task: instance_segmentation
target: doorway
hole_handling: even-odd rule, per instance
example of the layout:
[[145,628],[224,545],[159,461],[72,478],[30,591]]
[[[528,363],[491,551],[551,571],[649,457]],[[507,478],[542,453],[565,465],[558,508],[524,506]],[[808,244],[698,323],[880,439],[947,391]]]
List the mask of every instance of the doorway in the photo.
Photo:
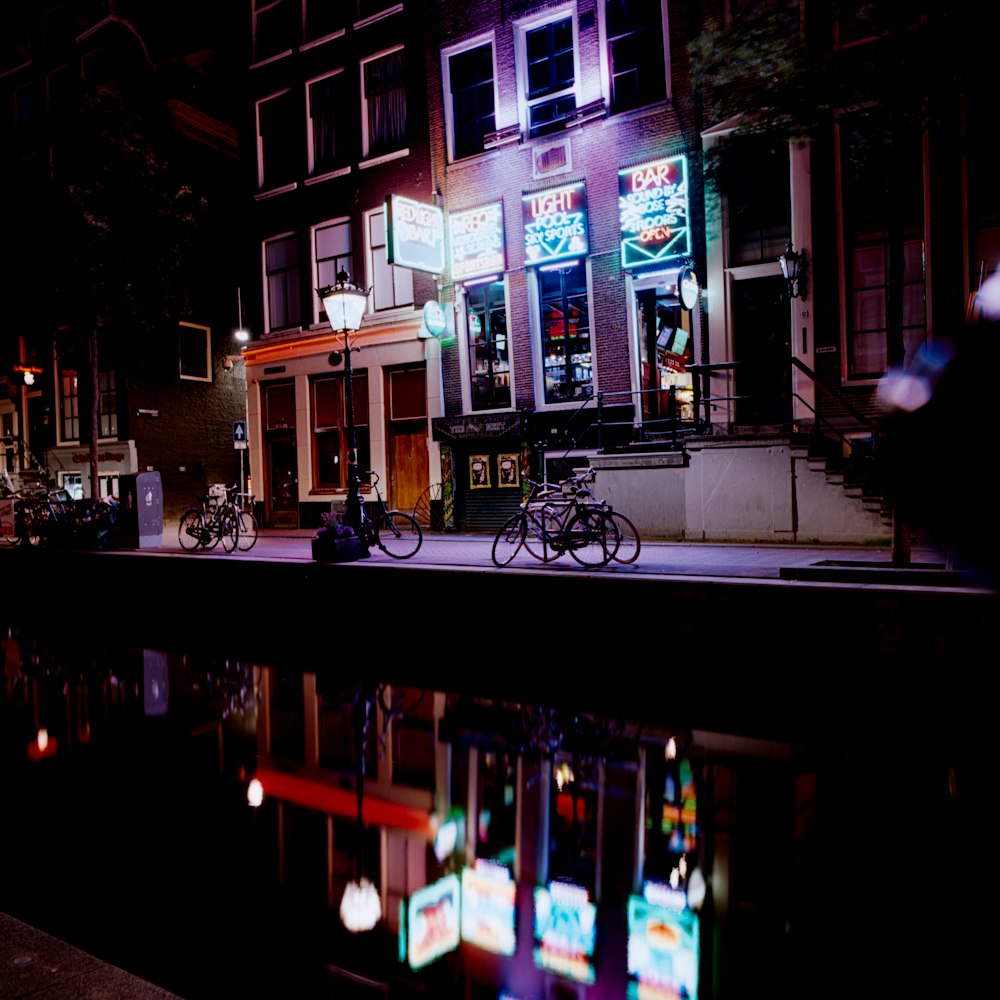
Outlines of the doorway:
[[298,490],[295,432],[280,432],[269,435],[267,445],[268,466],[267,495],[265,516],[267,524],[272,527],[298,527]]
[[732,306],[735,360],[739,363],[735,373],[735,423],[743,427],[788,427],[791,421],[790,338],[790,306],[786,296],[784,279],[779,275],[734,281],[732,287]]
[[429,468],[426,387],[426,368],[422,365],[385,371],[385,378],[388,403],[388,467],[389,481],[387,501],[390,507],[408,512],[413,510],[421,493],[429,486]]

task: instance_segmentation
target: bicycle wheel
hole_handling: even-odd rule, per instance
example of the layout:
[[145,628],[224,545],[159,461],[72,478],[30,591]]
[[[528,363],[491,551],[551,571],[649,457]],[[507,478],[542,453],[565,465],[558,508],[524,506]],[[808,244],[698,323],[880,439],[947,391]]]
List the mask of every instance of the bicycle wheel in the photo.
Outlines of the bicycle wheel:
[[379,548],[394,558],[407,558],[416,554],[422,543],[422,530],[413,515],[398,511],[384,511],[374,523],[375,540]]
[[248,551],[253,548],[258,536],[258,523],[254,514],[250,511],[240,510],[238,514],[239,524],[239,533],[238,546],[241,551]]
[[564,534],[566,546],[574,560],[581,565],[591,567],[604,566],[614,558],[620,543],[620,535],[613,518],[600,508],[583,508],[575,514],[567,525]]
[[619,532],[620,542],[618,549],[614,556],[614,561],[623,564],[629,564],[635,562],[639,555],[641,544],[639,534],[634,524],[625,515],[614,510],[609,512]]
[[412,514],[423,530],[433,530],[438,527],[437,523],[441,518],[440,503],[442,496],[442,484],[434,483],[425,489],[417,499]]
[[178,529],[178,537],[181,548],[187,551],[192,551],[201,545],[205,534],[205,527],[201,508],[190,508],[182,515]]
[[558,541],[562,528],[564,516],[566,512],[565,505],[547,503],[537,507],[529,507],[526,513],[526,530],[524,546],[533,557],[544,562],[550,561],[562,554],[562,548],[553,546],[553,541]]
[[498,531],[492,547],[492,560],[499,568],[508,565],[513,559],[521,548],[525,540],[527,523],[524,513],[518,513],[510,517]]
[[228,508],[218,514],[218,538],[221,542],[223,550],[227,553],[231,553],[236,549],[238,542],[238,518],[235,509]]

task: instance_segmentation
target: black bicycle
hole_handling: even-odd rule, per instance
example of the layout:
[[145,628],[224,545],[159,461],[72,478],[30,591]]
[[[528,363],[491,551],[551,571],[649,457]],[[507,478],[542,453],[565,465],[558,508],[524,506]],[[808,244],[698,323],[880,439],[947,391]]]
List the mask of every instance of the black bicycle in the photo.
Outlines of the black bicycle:
[[416,554],[422,543],[422,530],[417,520],[410,514],[396,510],[389,510],[378,488],[379,476],[373,471],[369,470],[366,474],[372,478],[372,486],[375,492],[377,509],[374,519],[370,517],[364,504],[361,507],[361,544],[367,548],[377,547],[391,557],[399,559],[408,558]]
[[178,535],[181,548],[188,552],[198,548],[212,550],[221,540],[223,550],[229,554],[237,548],[239,525],[237,508],[228,498],[228,491],[224,484],[213,484],[206,495],[201,497],[197,506],[190,507],[183,513],[178,526]]

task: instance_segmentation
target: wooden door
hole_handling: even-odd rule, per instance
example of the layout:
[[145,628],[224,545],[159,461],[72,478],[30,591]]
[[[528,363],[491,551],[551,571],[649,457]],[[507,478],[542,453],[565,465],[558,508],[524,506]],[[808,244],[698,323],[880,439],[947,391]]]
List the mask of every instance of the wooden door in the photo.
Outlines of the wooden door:
[[425,417],[417,420],[393,422],[389,429],[389,469],[390,481],[387,504],[392,508],[408,512],[412,511],[420,495],[429,484],[429,465],[427,443],[427,423]]

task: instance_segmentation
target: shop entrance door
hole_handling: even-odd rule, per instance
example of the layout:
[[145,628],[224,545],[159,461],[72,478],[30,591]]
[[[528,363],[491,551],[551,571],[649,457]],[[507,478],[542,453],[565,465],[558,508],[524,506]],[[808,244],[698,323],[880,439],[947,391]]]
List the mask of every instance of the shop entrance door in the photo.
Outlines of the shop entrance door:
[[732,288],[735,360],[740,363],[735,373],[735,424],[746,427],[786,427],[791,421],[790,366],[790,304],[786,297],[784,280],[780,275],[734,281]]
[[294,432],[271,433],[268,439],[268,462],[266,492],[266,508],[265,515],[267,524],[272,527],[298,527],[298,494],[296,444],[296,438]]
[[395,509],[411,512],[421,494],[429,484],[429,466],[427,446],[427,420],[423,418],[418,420],[392,422],[389,429],[389,448],[390,482],[388,504]]

